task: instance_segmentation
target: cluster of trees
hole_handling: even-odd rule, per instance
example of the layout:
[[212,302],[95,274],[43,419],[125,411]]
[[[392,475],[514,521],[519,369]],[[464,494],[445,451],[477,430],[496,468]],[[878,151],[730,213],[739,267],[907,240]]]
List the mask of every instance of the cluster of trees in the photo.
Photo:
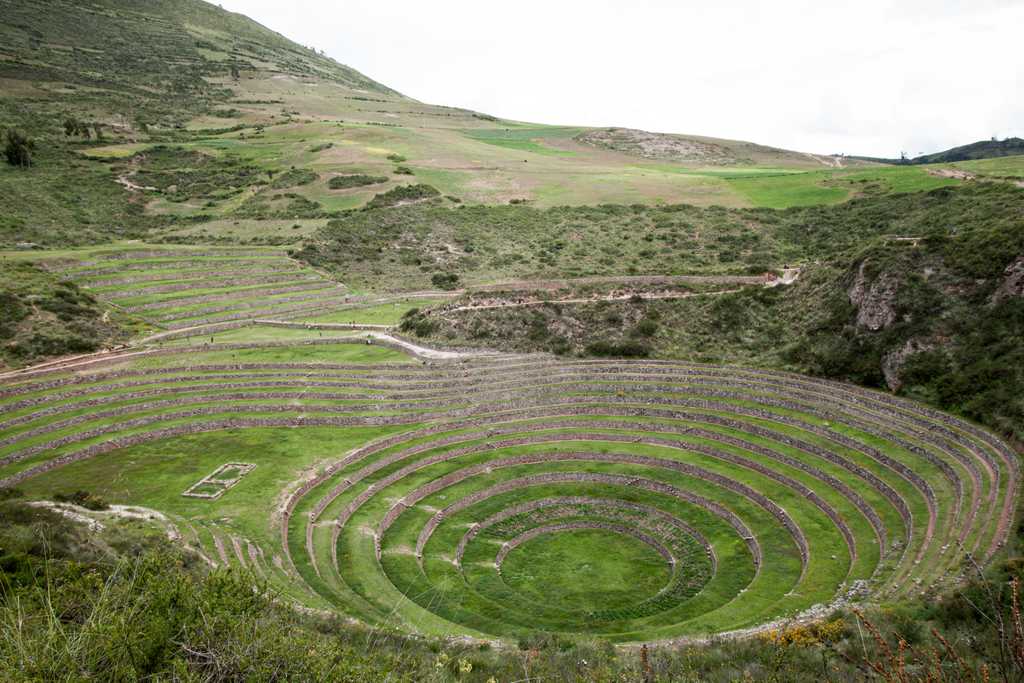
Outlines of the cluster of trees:
[[63,123],[65,136],[69,137],[78,136],[82,137],[86,139],[91,139],[94,135],[97,140],[103,140],[103,125],[98,122],[89,122],[81,120],[68,116]]

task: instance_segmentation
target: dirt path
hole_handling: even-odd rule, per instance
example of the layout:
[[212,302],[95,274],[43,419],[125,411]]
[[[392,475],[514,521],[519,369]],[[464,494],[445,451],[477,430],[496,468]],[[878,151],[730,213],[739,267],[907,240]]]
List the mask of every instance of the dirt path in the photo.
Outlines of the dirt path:
[[153,191],[157,191],[158,188],[150,186],[141,186],[131,181],[127,175],[122,175],[117,177],[116,181],[128,190],[132,192]]
[[844,168],[841,157],[816,155],[811,153],[804,153],[805,156],[826,166],[834,168]]
[[429,348],[380,332],[368,332],[367,336],[402,348],[419,357],[436,360],[446,360],[503,355],[498,352],[485,350],[477,351],[448,351]]

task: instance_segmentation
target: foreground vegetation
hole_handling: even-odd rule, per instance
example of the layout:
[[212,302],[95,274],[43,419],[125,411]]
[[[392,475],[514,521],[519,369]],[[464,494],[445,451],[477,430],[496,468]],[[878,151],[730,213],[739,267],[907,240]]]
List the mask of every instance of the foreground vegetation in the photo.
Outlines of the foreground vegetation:
[[104,518],[104,530],[96,534],[52,512],[7,499],[0,508],[0,677],[11,680],[163,680],[194,681],[271,680],[350,681],[588,681],[881,680],[908,681],[1019,680],[1023,673],[1019,614],[1010,580],[1020,580],[1020,561],[1006,560],[983,577],[975,575],[966,587],[922,608],[890,607],[859,614],[837,612],[818,624],[785,626],[760,638],[619,652],[602,643],[538,635],[522,639],[516,649],[496,649],[486,645],[411,638],[347,625],[336,618],[296,612],[276,601],[274,593],[245,572],[210,570],[192,556],[182,554],[141,523]]

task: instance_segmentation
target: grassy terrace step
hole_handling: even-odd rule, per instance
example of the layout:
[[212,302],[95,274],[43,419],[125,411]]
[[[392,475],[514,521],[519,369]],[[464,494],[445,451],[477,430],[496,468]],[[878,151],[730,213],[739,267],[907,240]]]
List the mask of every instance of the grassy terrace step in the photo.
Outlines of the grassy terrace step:
[[49,264],[49,268],[76,282],[103,299],[117,305],[159,327],[177,329],[205,324],[246,319],[256,316],[285,316],[295,314],[319,314],[332,309],[332,304],[342,304],[342,287],[280,251],[239,249],[184,250],[128,250],[75,261],[67,259]]
[[[54,372],[0,385],[0,478],[38,492],[124,465],[132,473],[147,458],[194,468],[182,491],[225,462],[250,462],[218,446],[240,438],[261,465],[210,506],[210,512],[243,498],[249,507],[234,508],[246,527],[210,530],[201,542],[211,558],[251,569],[306,604],[331,607],[363,620],[418,632],[514,637],[536,630],[596,634],[616,641],[650,640],[755,626],[830,601],[856,586],[879,598],[928,589],[961,575],[965,552],[988,558],[1007,536],[1019,474],[1014,454],[1000,440],[970,423],[886,394],[784,373],[673,362],[575,361],[536,356],[401,364],[389,349],[320,341],[305,345],[245,344],[163,348],[82,373]],[[247,437],[302,444],[302,434],[316,435],[315,462],[305,457],[301,468],[256,457],[261,448],[277,453],[273,443]],[[636,591],[613,592],[600,610],[592,598],[626,575]],[[552,578],[575,569],[598,583],[568,588]]]

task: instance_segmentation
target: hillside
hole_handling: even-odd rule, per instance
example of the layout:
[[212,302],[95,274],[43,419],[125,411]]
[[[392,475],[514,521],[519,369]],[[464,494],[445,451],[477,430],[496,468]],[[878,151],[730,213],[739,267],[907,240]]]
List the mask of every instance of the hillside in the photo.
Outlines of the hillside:
[[1024,154],[1024,139],[1013,137],[1002,140],[985,140],[951,148],[940,152],[922,155],[908,159],[888,159],[865,157],[853,157],[860,160],[891,164],[914,165],[948,163],[1016,156]]
[[375,196],[415,183],[432,187],[454,204],[528,203],[541,208],[608,203],[654,205],[684,202],[700,206],[793,206],[837,203],[867,192],[902,192],[960,181],[931,177],[925,169],[879,167],[717,138],[504,121],[479,112],[417,102],[249,20],[200,1],[136,3],[94,0],[41,5],[23,0],[7,0],[0,39],[0,129],[20,129],[37,144],[31,169],[0,168],[0,188],[10,208],[0,218],[0,246],[75,246],[129,238],[182,243],[291,244],[347,210],[368,205]]
[[[579,288],[535,294],[536,305],[498,305],[530,299],[522,290],[490,291],[425,309],[405,318],[404,329],[444,345],[497,347],[510,351],[551,351],[562,354],[627,355],[778,367],[893,390],[964,414],[1024,441],[1024,356],[1020,341],[1024,336],[1024,190],[1001,184],[979,184],[972,187],[936,190],[921,194],[861,199],[841,206],[780,212],[754,211],[716,214],[665,210],[635,211],[627,221],[633,227],[650,220],[656,227],[635,243],[617,241],[606,222],[597,230],[624,247],[604,267],[573,274],[672,273],[670,263],[685,263],[684,259],[704,259],[681,267],[691,272],[753,274],[765,270],[758,262],[804,264],[796,284],[767,288],[724,277],[718,286],[672,292],[663,281],[642,286],[621,278],[615,291]],[[568,273],[568,262],[586,268],[588,262],[570,250],[551,261],[528,242],[520,244],[519,277],[536,276],[554,270]],[[634,244],[651,249],[648,259],[629,256]],[[685,229],[701,234],[701,243],[685,237]],[[566,240],[556,232],[549,240]]]
[[621,128],[587,130],[576,137],[577,141],[590,146],[622,152],[647,159],[668,161],[698,166],[748,166],[787,167],[817,169],[824,167],[842,168],[847,165],[864,166],[859,160],[846,160],[839,156],[816,155],[775,148],[748,142],[720,139],[701,136],[687,136]]
[[133,2],[122,0],[75,2],[59,0],[50,3],[4,2],[4,21],[0,28],[0,75],[8,95],[20,95],[31,100],[33,113],[67,111],[127,132],[178,125],[230,97],[222,82],[244,72],[263,71],[281,76],[309,77],[392,97],[398,94],[342,65],[294,43],[243,16],[226,12],[200,0]]

